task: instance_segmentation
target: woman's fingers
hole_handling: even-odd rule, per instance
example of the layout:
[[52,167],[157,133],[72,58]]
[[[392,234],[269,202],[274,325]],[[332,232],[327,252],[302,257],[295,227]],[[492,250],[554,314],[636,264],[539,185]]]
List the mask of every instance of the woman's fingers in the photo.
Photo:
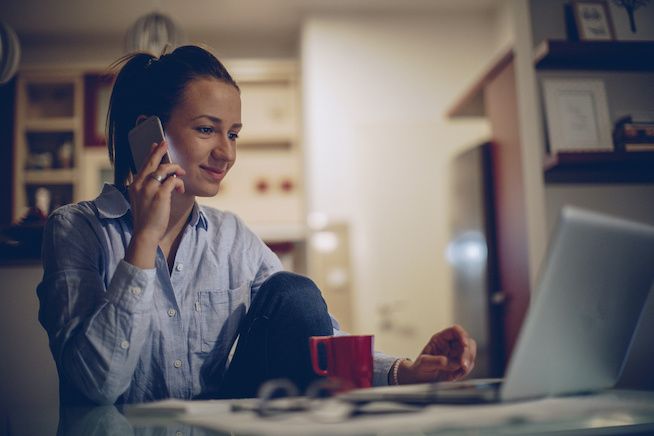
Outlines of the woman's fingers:
[[156,168],[155,173],[159,175],[169,176],[170,175],[175,174],[179,176],[185,175],[186,173],[185,171],[180,165],[171,163],[162,163]]
[[162,190],[167,194],[168,199],[174,190],[178,192],[183,193],[185,189],[184,183],[180,178],[174,177],[168,177],[161,185]]
[[141,187],[146,187],[148,192],[152,193],[159,189],[162,184],[173,176],[182,176],[186,174],[185,170],[180,166],[176,164],[161,164],[154,172],[147,174],[146,179],[147,180],[141,181]]
[[[143,184],[141,191],[148,199],[149,197],[148,203],[154,207],[154,202],[159,199],[163,199],[170,200],[170,195],[175,189],[179,192],[184,192],[184,184],[180,177],[166,177],[164,172],[162,174],[158,171],[150,174],[148,182]],[[160,176],[161,181],[155,179],[156,174]]]
[[416,360],[413,366],[416,375],[416,379],[424,381],[429,380],[457,380],[466,376],[473,369],[476,356],[477,346],[475,342],[462,327],[455,325],[433,335]]
[[136,176],[135,181],[144,182],[144,178],[155,171],[159,166],[163,157],[167,151],[168,148],[166,139],[159,144],[153,143],[152,148],[148,157],[145,163],[142,168],[138,169],[138,173]]
[[476,341],[470,338],[469,345],[463,351],[461,358],[462,367],[465,371],[465,376],[474,368],[476,357],[477,348]]
[[447,357],[443,356],[425,355],[421,355],[416,359],[415,366],[422,370],[432,372],[444,370],[447,370],[451,364]]
[[442,341],[446,341],[452,343],[460,343],[464,347],[468,346],[469,337],[468,333],[459,325],[454,325],[436,334],[437,338]]

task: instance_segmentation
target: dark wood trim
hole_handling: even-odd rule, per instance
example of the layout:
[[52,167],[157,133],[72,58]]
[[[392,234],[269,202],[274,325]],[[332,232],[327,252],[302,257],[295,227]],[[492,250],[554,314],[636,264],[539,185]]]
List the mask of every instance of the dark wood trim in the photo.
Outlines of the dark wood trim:
[[506,358],[505,330],[504,326],[505,312],[504,304],[502,304],[502,289],[499,271],[500,260],[498,255],[497,224],[496,195],[494,189],[495,176],[493,172],[493,145],[490,141],[481,145],[482,155],[482,176],[484,219],[484,226],[486,235],[487,255],[487,263],[486,282],[488,293],[487,297],[489,342],[488,346],[489,372],[489,377],[500,377],[504,374]]

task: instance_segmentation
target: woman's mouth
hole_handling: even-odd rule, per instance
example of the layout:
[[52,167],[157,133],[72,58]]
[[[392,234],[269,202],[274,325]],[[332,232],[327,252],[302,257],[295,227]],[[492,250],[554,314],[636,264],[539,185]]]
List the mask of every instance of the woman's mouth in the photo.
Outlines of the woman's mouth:
[[221,181],[224,177],[227,171],[226,166],[225,168],[213,167],[204,165],[200,165],[200,167],[209,177],[210,178],[215,181]]

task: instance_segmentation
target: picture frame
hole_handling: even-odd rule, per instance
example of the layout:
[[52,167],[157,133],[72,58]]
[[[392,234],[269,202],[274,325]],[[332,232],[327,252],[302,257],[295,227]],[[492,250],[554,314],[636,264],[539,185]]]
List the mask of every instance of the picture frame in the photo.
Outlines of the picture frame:
[[101,147],[106,145],[105,131],[106,121],[112,87],[115,77],[110,74],[95,74],[89,73],[84,76],[84,145],[87,147]]
[[615,32],[608,4],[605,0],[573,0],[572,7],[575,22],[579,39],[582,41],[611,41],[616,39]]
[[80,200],[94,200],[102,190],[104,183],[114,183],[113,169],[106,150],[99,147],[92,147],[85,150],[83,154],[80,167],[81,171],[81,182],[77,196]]
[[611,125],[604,82],[600,80],[588,79],[543,79],[543,88],[545,111],[550,154],[555,154],[559,152],[584,152],[613,151],[614,147],[612,139]]

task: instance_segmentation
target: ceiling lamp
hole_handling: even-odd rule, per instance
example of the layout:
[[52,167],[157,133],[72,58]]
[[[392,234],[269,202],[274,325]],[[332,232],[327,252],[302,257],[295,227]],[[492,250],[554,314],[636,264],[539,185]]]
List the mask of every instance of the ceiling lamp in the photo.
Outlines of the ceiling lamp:
[[181,31],[177,28],[171,18],[163,14],[157,12],[153,12],[138,19],[128,31],[126,39],[126,48],[128,52],[141,51],[149,53],[155,56],[159,56],[165,47],[175,48],[181,41],[182,37]]
[[5,23],[0,20],[0,85],[8,82],[14,75],[19,66],[20,56],[20,47],[18,38],[14,30]]

